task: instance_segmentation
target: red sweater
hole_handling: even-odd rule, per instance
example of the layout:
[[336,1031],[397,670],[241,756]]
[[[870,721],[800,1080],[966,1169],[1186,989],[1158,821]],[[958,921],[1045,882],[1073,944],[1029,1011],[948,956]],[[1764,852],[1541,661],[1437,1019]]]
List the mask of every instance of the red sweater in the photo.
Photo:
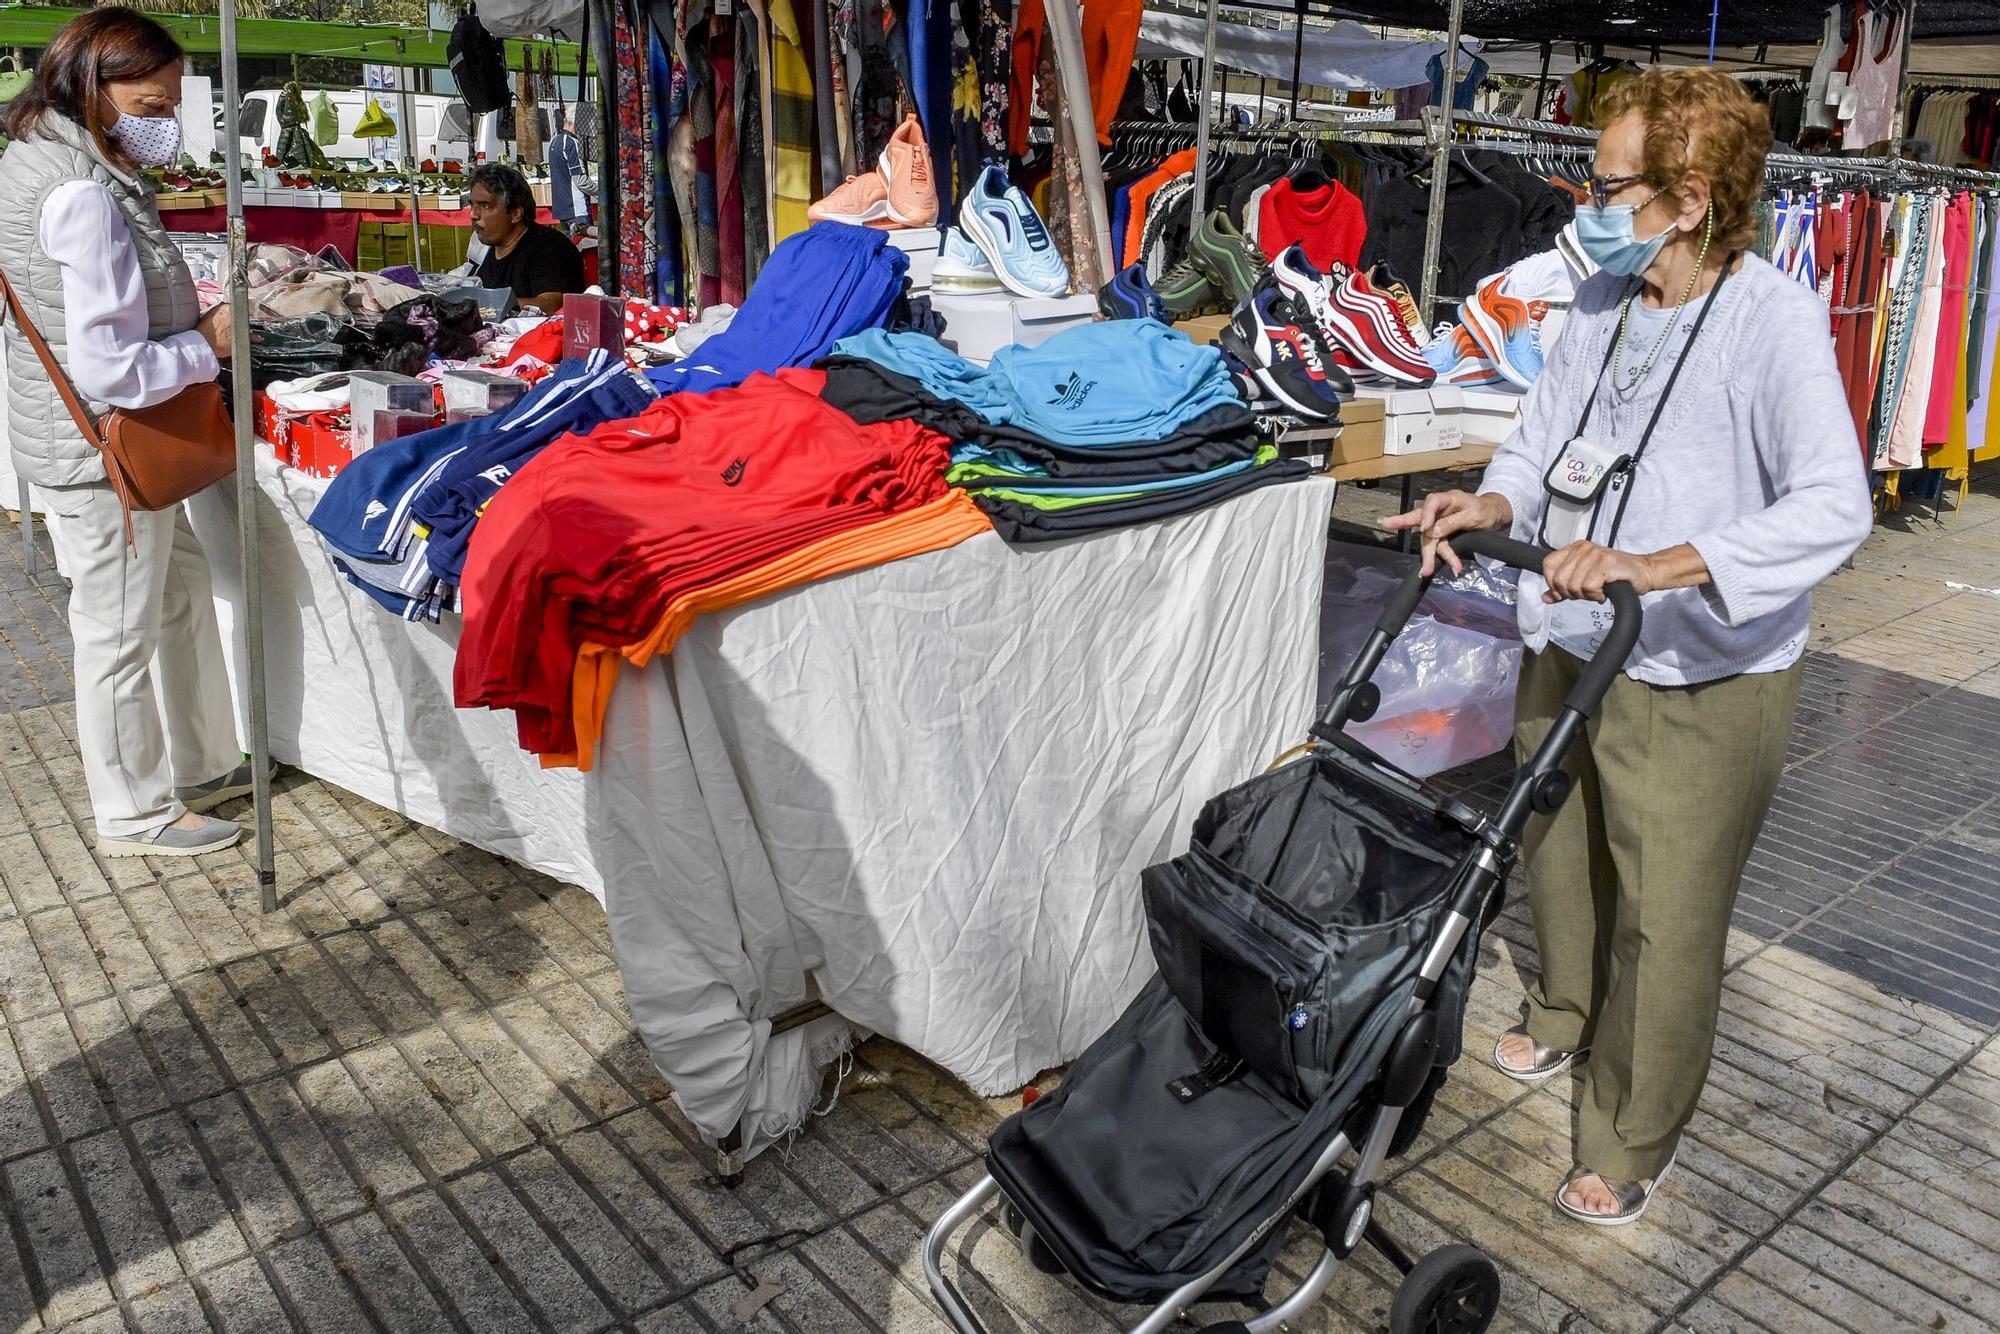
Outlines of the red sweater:
[[1312,263],[1323,272],[1335,261],[1351,266],[1357,266],[1367,232],[1364,209],[1359,197],[1334,180],[1319,189],[1300,192],[1289,179],[1281,179],[1264,192],[1259,211],[1259,244],[1267,258],[1274,259],[1293,243],[1301,244]]

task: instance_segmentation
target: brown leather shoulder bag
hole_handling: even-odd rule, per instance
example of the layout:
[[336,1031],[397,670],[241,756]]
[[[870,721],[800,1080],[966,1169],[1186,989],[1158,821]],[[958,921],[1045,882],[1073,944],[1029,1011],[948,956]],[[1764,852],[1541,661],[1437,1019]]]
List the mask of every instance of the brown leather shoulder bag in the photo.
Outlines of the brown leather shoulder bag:
[[211,382],[190,386],[163,403],[140,409],[115,409],[93,420],[70,378],[23,309],[4,273],[0,273],[0,296],[43,365],[79,430],[101,450],[108,476],[124,511],[127,542],[134,542],[131,510],[154,511],[169,508],[231,474],[236,466],[234,428],[218,384]]

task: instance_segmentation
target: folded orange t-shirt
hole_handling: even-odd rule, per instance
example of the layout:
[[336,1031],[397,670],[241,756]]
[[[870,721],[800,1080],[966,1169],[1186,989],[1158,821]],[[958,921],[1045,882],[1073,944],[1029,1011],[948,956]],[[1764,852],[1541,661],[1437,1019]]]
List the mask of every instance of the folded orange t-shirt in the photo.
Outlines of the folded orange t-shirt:
[[659,624],[648,637],[621,650],[586,640],[577,657],[572,680],[572,709],[578,749],[575,754],[544,755],[544,768],[574,767],[587,772],[592,766],[610,696],[622,660],[639,667],[671,649],[700,613],[722,610],[822,578],[953,546],[991,527],[968,493],[955,489],[937,500],[822,539],[711,586],[691,591],[669,604]]

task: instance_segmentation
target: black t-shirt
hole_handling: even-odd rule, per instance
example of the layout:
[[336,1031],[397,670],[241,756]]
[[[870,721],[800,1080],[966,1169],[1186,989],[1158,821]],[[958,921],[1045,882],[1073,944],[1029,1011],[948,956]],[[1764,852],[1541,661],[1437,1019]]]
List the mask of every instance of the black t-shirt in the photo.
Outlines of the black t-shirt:
[[586,287],[583,257],[572,242],[555,229],[544,224],[533,223],[504,259],[490,252],[480,264],[477,273],[480,285],[491,288],[511,288],[517,299],[524,301],[546,292],[581,293]]

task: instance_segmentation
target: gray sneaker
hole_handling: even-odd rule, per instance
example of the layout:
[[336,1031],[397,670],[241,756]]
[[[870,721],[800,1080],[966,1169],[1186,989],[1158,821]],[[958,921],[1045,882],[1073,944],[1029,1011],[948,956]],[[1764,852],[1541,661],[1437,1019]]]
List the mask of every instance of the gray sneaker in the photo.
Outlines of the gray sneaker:
[[[253,773],[249,763],[245,762],[224,776],[196,786],[175,788],[174,794],[191,812],[202,813],[209,811],[232,799],[250,794],[253,790]],[[274,777],[278,767],[274,761],[271,765],[271,772]]]
[[193,828],[179,828],[169,825],[147,833],[125,837],[98,836],[96,847],[102,855],[113,858],[158,856],[193,857],[225,849],[235,844],[243,836],[241,827],[230,821],[204,816],[202,824]]

